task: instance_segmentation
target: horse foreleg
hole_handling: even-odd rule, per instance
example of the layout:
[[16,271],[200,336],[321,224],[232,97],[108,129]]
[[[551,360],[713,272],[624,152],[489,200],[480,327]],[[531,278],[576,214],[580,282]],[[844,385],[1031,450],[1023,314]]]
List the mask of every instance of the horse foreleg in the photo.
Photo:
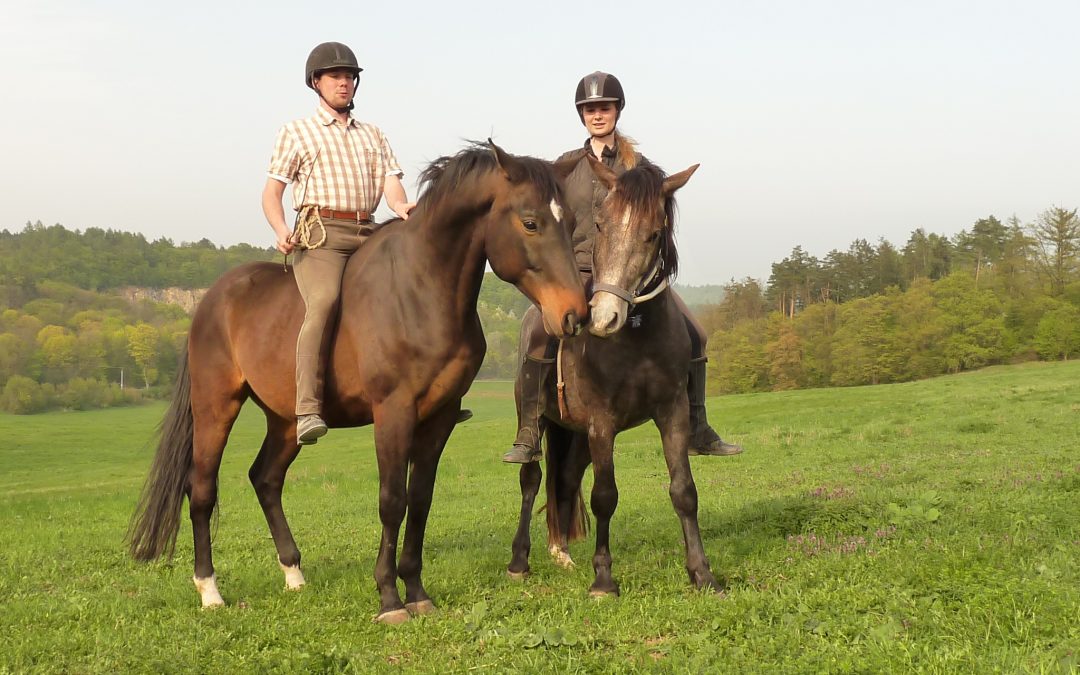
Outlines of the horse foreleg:
[[415,430],[416,414],[413,401],[409,400],[388,400],[374,407],[375,440],[380,482],[379,499],[379,513],[382,526],[382,535],[374,575],[380,595],[380,612],[375,618],[377,622],[393,624],[408,621],[409,615],[402,602],[396,585],[397,577],[397,544],[400,528],[407,506],[408,456]]
[[[507,570],[510,577],[514,579],[522,579],[530,572],[529,559],[531,548],[530,528],[532,511],[542,478],[541,462],[533,462],[521,465],[519,473],[519,485],[522,497],[518,528],[512,543],[512,558]],[[553,504],[548,508],[554,508]]]
[[189,515],[191,520],[194,545],[194,582],[204,608],[219,606],[225,604],[217,587],[212,558],[210,521],[217,499],[217,478],[223,451],[229,434],[243,401],[230,400],[219,406],[193,406],[193,422],[194,426],[192,467],[189,476]]
[[267,432],[260,451],[249,471],[249,479],[257,495],[276,547],[279,565],[285,577],[285,587],[290,590],[297,590],[306,583],[300,568],[301,556],[283,511],[281,499],[286,472],[299,453],[294,424],[276,417],[268,417]]
[[434,611],[434,605],[423,586],[421,578],[423,563],[423,547],[427,521],[429,515],[438,463],[448,438],[455,425],[460,405],[450,405],[425,421],[416,432],[410,457],[410,471],[408,481],[408,504],[406,514],[406,526],[398,568],[398,574],[405,584],[405,606],[410,614],[428,614]]
[[619,595],[619,588],[611,573],[612,560],[609,547],[610,522],[618,504],[618,491],[615,479],[613,459],[614,430],[598,430],[594,428],[590,429],[589,442],[590,453],[594,469],[594,484],[591,496],[591,506],[596,519],[596,547],[593,560],[595,578],[589,593],[594,596]]
[[681,399],[657,417],[656,422],[661,434],[665,458],[670,476],[670,498],[682,526],[686,557],[686,568],[691,581],[698,589],[723,590],[711,571],[702,543],[697,515],[698,497],[688,458],[689,428],[688,408],[685,392],[682,392]]

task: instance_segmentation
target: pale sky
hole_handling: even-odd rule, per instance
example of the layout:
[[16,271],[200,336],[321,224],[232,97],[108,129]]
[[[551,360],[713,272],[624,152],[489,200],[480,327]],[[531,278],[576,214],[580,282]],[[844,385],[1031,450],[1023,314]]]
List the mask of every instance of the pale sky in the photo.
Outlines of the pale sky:
[[682,284],[706,284],[750,276],[762,279],[797,244],[818,257],[860,238],[902,245],[915,227],[950,236],[988,214],[1030,221],[1048,206],[1080,207],[1080,4],[1077,0],[934,2],[805,1],[741,2],[497,2],[489,1],[288,3],[0,0],[0,229],[20,230],[27,221],[143,232],[149,238],[273,245],[258,202],[274,137],[281,124],[314,111],[317,98],[303,83],[304,60],[314,44],[332,39],[350,44],[363,67],[355,115],[384,129],[402,165],[411,197],[418,173],[429,161],[489,135],[511,152],[551,158],[584,142],[585,134],[572,105],[577,79],[598,68],[619,76],[628,100],[619,128],[637,139],[644,154],[671,173],[700,162],[701,168],[679,195]]

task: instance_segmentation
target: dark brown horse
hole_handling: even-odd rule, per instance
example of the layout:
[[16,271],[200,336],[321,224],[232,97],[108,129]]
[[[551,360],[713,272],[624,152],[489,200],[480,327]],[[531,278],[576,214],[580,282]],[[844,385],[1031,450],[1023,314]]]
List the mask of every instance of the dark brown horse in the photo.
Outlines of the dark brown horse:
[[[618,586],[611,573],[609,527],[618,499],[613,460],[615,434],[651,419],[659,429],[670,478],[670,497],[682,525],[690,580],[696,587],[720,590],[704,553],[697,518],[697,494],[688,459],[689,413],[686,387],[691,347],[686,325],[666,284],[678,267],[674,238],[674,192],[687,182],[697,165],[668,178],[656,166],[641,166],[618,177],[603,164],[592,160],[593,170],[609,190],[594,246],[594,291],[589,333],[563,341],[558,358],[561,395],[549,382],[547,416],[547,518],[549,551],[560,565],[571,566],[567,541],[583,537],[587,525],[581,489],[583,473],[591,462],[595,475],[590,505],[596,520],[595,579],[590,590],[593,595],[618,594]],[[515,578],[529,572],[529,519],[542,477],[539,462],[521,466],[522,507],[508,572]]]
[[[383,529],[375,572],[381,603],[377,620],[394,624],[434,608],[421,582],[423,538],[439,459],[460,410],[460,402],[479,370],[486,348],[476,307],[485,263],[542,307],[546,326],[551,335],[572,335],[588,311],[561,215],[561,194],[550,164],[537,159],[510,156],[494,145],[473,147],[435,161],[423,174],[424,193],[407,222],[397,221],[378,231],[351,259],[344,274],[339,323],[328,360],[324,414],[329,427],[354,427],[373,423],[379,472],[379,511]],[[188,495],[194,540],[195,582],[204,607],[223,604],[214,579],[209,521],[216,502],[218,470],[226,440],[245,399],[253,398],[266,415],[267,434],[249,473],[275,543],[288,588],[303,586],[299,552],[282,510],[281,497],[286,472],[299,451],[295,427],[294,347],[304,310],[293,276],[272,263],[253,263],[228,272],[208,292],[195,313],[172,405],[163,423],[160,444],[131,529],[131,554],[147,561],[174,549],[184,495]],[[397,555],[399,527],[408,516],[400,561]],[[405,605],[395,585],[399,575],[405,585]]]

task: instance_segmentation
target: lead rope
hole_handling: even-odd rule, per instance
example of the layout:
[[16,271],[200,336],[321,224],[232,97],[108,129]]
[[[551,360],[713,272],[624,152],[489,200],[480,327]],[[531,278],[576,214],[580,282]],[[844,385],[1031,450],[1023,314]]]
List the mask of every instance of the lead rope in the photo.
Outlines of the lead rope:
[[569,413],[565,395],[565,382],[563,374],[563,355],[565,340],[560,339],[556,362],[557,378],[557,397],[559,408],[560,419],[565,421],[569,419]]
[[[294,224],[294,229],[289,239],[292,243],[301,245],[306,249],[313,249],[322,246],[326,240],[326,231],[321,219],[318,207],[311,205],[303,205],[298,209]],[[312,161],[311,168],[304,179],[304,183],[299,203],[304,203],[311,176],[320,157],[322,148],[318,147]],[[314,245],[310,241],[313,222],[321,229],[321,237]],[[286,253],[283,264],[284,271],[288,272],[288,255]]]

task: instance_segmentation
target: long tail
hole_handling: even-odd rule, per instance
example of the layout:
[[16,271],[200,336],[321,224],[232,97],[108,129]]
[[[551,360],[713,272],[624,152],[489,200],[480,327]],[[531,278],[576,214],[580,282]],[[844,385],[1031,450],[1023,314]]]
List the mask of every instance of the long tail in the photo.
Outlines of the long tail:
[[171,404],[159,428],[159,445],[128,532],[131,556],[141,561],[157,559],[167,552],[170,558],[174,553],[183,502],[187,490],[193,454],[193,422],[190,392],[190,379],[186,346],[181,357]]
[[545,482],[547,502],[541,509],[546,511],[546,519],[548,530],[548,546],[561,546],[562,530],[559,520],[560,506],[568,500],[573,501],[569,530],[566,537],[568,541],[577,541],[585,538],[589,529],[589,518],[582,493],[580,480],[575,481],[567,475],[566,466],[572,452],[581,452],[580,444],[573,441],[569,433],[556,434],[549,428],[547,448],[547,473]]

